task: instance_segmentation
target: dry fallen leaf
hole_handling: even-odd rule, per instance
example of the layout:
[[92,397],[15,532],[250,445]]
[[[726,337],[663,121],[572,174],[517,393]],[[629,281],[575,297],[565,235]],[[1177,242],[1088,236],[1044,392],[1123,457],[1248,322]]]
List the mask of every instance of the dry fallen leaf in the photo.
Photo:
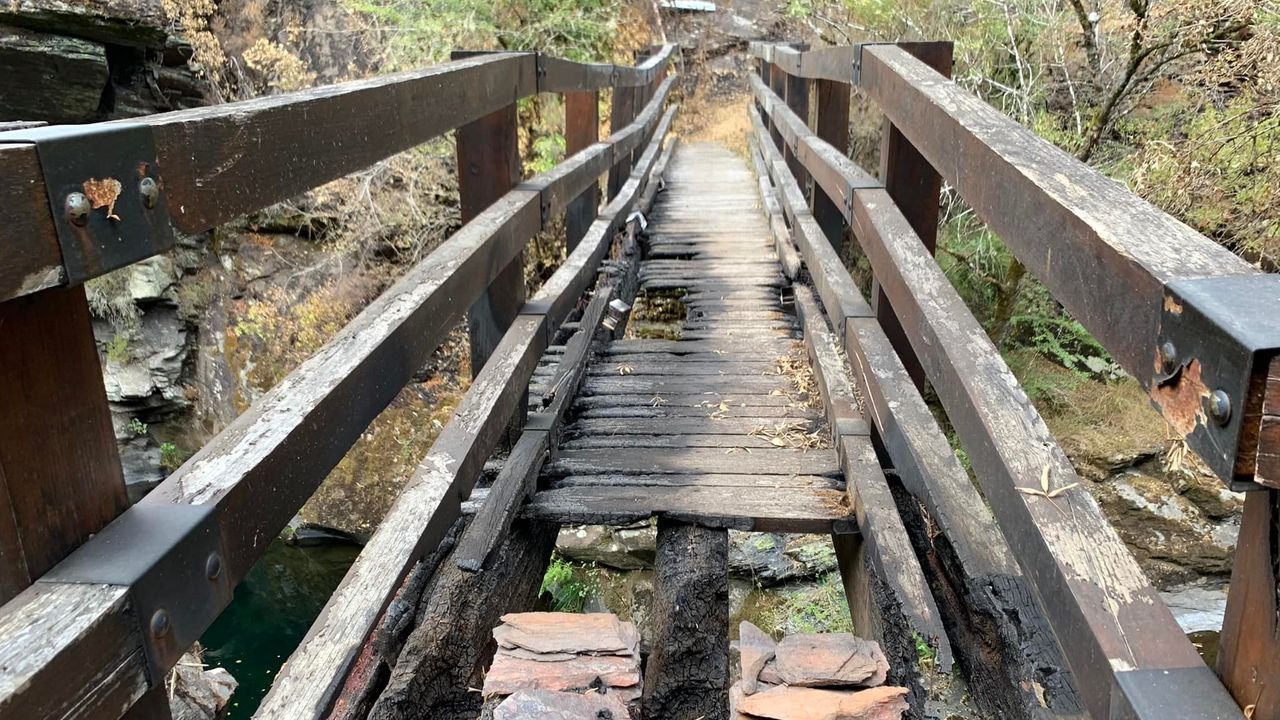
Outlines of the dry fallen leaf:
[[1045,493],[1049,492],[1050,488],[1049,482],[1050,478],[1050,472],[1051,466],[1046,463],[1041,476],[1041,488]]
[[108,218],[114,220],[120,219],[114,212],[114,206],[121,192],[122,188],[121,182],[113,178],[98,179],[92,178],[83,183],[84,194],[94,209],[106,208]]

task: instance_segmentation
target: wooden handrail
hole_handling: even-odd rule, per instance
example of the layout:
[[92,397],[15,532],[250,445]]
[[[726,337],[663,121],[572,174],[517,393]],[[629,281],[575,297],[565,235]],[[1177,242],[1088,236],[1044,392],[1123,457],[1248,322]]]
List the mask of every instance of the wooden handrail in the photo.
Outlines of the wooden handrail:
[[[636,120],[600,143],[508,192],[432,252],[157,488],[40,581],[0,608],[0,716],[71,717],[89,708],[95,713],[122,712],[151,688],[161,687],[165,666],[207,627],[230,598],[229,592],[354,441],[431,354],[467,308],[534,235],[548,226],[564,206],[649,136],[654,137],[621,194],[607,208],[570,260],[510,329],[494,359],[485,368],[434,449],[398,504],[375,541],[389,545],[388,554],[358,566],[343,595],[330,604],[340,609],[341,638],[320,633],[334,647],[359,647],[410,563],[432,547],[452,521],[504,425],[548,335],[569,312],[645,180],[675,111],[661,112],[673,83],[668,79]],[[197,540],[216,550],[198,560],[212,585],[199,606],[166,614],[162,634],[154,616],[141,617],[135,586],[64,580],[90,558],[121,555],[102,544],[183,506],[197,513],[187,534],[150,549],[141,580],[155,592],[156,567],[185,570]],[[297,125],[281,121],[290,108],[310,116],[369,87],[329,89],[203,112],[226,123],[244,115],[273,118],[269,127]],[[476,69],[515,72],[505,84],[520,87],[533,55],[496,55],[451,62],[441,77],[468,77]],[[298,175],[278,172],[264,182],[292,190],[333,171],[304,165]],[[357,157],[372,162],[391,146],[369,141],[331,159],[347,173]],[[291,693],[285,717],[299,717],[297,706],[316,716],[332,697]],[[655,81],[671,55],[669,48],[643,69]],[[505,105],[517,99],[508,86],[507,94],[479,93]],[[330,673],[341,679],[351,658],[336,659]],[[215,212],[251,209],[239,199]],[[412,84],[437,75],[414,73],[401,81]],[[412,106],[431,99],[418,89],[411,92]],[[165,649],[143,639],[154,628]],[[190,127],[200,127],[200,120],[185,114]],[[245,187],[239,193],[268,203]],[[315,163],[327,162],[323,153],[310,156]],[[156,127],[173,126],[172,116]]]
[[[837,185],[854,188],[845,215],[902,323],[966,449],[1003,534],[1019,551],[1016,556],[1058,636],[1089,711],[1096,717],[1160,717],[1161,712],[1199,717],[1239,717],[1237,706],[1202,661],[1091,496],[1080,484],[1073,468],[979,324],[960,299],[891,198],[882,188],[854,186],[859,176],[845,173],[831,157],[844,154],[834,149],[799,156],[809,173],[846,175]],[[804,125],[775,93],[757,79],[751,83],[760,108],[775,120],[775,128]],[[845,330],[846,349],[851,357],[858,355],[857,337]],[[848,274],[842,267],[825,263],[809,271]],[[755,124],[762,144],[771,142],[760,123]],[[1062,489],[1050,499],[1042,488],[1047,476],[1050,490]]]
[[582,294],[611,243],[615,229],[626,220],[627,211],[638,196],[670,126],[676,108],[666,111],[644,156],[622,193],[603,211],[574,252],[547,281],[505,335],[493,357],[473,383],[442,432],[302,642],[278,674],[256,717],[289,719],[325,716],[357,653],[414,561],[433,550],[460,512],[460,502],[468,497],[486,459],[495,449],[548,340],[547,333],[555,331]]
[[[95,131],[107,132],[125,127],[139,127],[153,139],[155,157],[138,159],[158,163],[162,179],[160,185],[173,227],[187,234],[199,233],[375,163],[538,92],[553,92],[647,85],[665,73],[675,48],[668,44],[638,67],[582,64],[532,53],[496,53],[475,56],[423,69],[250,100],[72,128],[90,144]],[[52,212],[61,212],[63,191],[51,200],[36,148],[26,131],[0,132],[0,163],[7,169],[0,181],[0,198],[10,214],[0,230],[0,301],[77,281],[67,277]],[[160,233],[110,239],[138,247],[138,259],[171,249]],[[124,193],[136,193],[136,180],[121,178]],[[106,265],[91,274],[110,271],[121,265]]]

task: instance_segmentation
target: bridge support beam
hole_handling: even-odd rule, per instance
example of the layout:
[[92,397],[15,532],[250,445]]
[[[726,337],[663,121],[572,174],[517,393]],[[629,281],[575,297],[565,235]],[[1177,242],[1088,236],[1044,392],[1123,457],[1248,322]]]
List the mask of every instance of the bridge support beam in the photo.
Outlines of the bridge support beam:
[[[941,177],[919,150],[886,118],[883,123],[880,160],[880,177],[887,191],[931,254],[936,251],[940,203]],[[924,387],[925,374],[887,297],[877,282],[873,280],[872,303],[880,323],[895,350],[902,359],[908,373],[919,389]],[[951,77],[953,58],[953,44],[949,41],[899,43],[901,47],[944,76]]]
[[644,717],[671,720],[728,718],[728,628],[727,531],[660,519],[658,526],[655,583],[651,613],[653,633],[652,650],[647,663],[643,693]]

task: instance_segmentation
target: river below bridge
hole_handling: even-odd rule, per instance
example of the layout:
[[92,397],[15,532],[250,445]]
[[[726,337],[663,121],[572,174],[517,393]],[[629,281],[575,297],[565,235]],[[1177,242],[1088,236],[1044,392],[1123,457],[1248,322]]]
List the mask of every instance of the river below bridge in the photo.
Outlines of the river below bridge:
[[237,588],[232,602],[203,636],[201,642],[205,649],[204,661],[209,667],[224,666],[239,682],[226,715],[227,719],[250,718],[269,689],[280,667],[297,646],[359,552],[359,545],[344,543],[329,543],[309,546],[288,544],[276,539]]

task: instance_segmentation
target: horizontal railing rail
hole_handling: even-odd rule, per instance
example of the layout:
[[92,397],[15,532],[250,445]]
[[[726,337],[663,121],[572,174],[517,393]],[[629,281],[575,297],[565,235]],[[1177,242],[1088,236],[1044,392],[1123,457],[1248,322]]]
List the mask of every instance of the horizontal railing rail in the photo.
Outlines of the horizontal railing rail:
[[1280,354],[1280,318],[1265,309],[1280,302],[1280,276],[1264,273],[1227,250],[1036,135],[945,78],[912,55],[909,44],[875,43],[802,52],[783,46],[752,44],[753,55],[801,77],[836,79],[859,87],[1005,243],[1011,251],[1149,392],[1156,407],[1219,476],[1245,490],[1253,483],[1280,488],[1280,456],[1258,452],[1260,440],[1280,424],[1262,409],[1271,362]]
[[[1201,659],[1101,511],[985,332],[960,298],[894,200],[863,171],[851,169],[844,152],[809,134],[804,122],[760,77],[749,78],[761,117],[754,124],[761,143],[772,143],[764,120],[782,135],[783,143],[843,213],[964,446],[991,509],[1056,634],[1089,712],[1097,718],[1240,717],[1236,704]],[[964,145],[965,136],[992,127],[991,138],[1003,138],[1016,124],[991,109],[971,111],[980,118],[931,130],[936,134],[920,138],[911,125],[934,114],[982,104],[893,45],[862,47],[864,90],[902,108],[888,116],[931,159]],[[843,315],[845,348],[851,358],[868,355],[856,328],[869,311],[861,296],[852,297],[847,270],[814,243],[814,232],[798,232],[794,236],[834,325]],[[1095,239],[1124,237],[1135,245],[1140,227],[1129,220],[1110,229],[1081,196],[1104,192],[1093,171],[1073,160],[1059,170],[1083,183],[1075,195],[1063,192],[1055,201],[1091,219]],[[875,62],[886,56],[916,73],[911,81],[878,92]],[[940,168],[962,195],[974,183],[988,183],[980,162],[956,159],[954,180],[945,164]],[[1005,199],[991,212],[1018,213],[1016,198],[1031,195],[1054,199],[1035,183],[1014,193],[1009,183],[990,183],[991,192]],[[1023,158],[1040,151],[1025,146],[1046,144],[1022,129],[1018,143],[998,145]],[[1208,240],[1165,235],[1163,254],[1174,255],[1184,239],[1194,254]],[[775,47],[769,56],[803,68],[806,54]],[[1044,221],[1047,207],[1025,215],[1023,226],[1061,227]],[[878,429],[888,437],[898,436],[890,418],[873,412]],[[923,93],[940,97],[930,109],[903,100]],[[1022,168],[1030,178],[1062,165],[1033,166],[1028,161]],[[1091,286],[1077,273],[1070,294],[1074,299]],[[1143,202],[1129,195],[1111,202],[1137,211]],[[986,149],[968,151],[979,154],[992,151],[978,138],[969,141]],[[789,172],[785,162],[774,161],[772,172]],[[1055,249],[1077,236],[1058,234]],[[1107,192],[1128,195],[1108,180]],[[1053,291],[1069,282],[1058,278],[1049,287]],[[913,463],[913,457],[894,457],[894,462]],[[1177,225],[1167,216],[1157,227]],[[1118,288],[1110,300],[1123,301]],[[848,80],[854,79],[856,65],[849,68]]]
[[[142,162],[153,167],[149,173],[174,229],[189,234],[202,232],[421,144],[537,92],[565,92],[648,85],[665,72],[675,50],[668,44],[637,68],[608,65],[586,65],[530,53],[494,53],[465,58],[429,68],[258,99],[83,126],[62,126],[0,132],[0,161],[9,171],[0,182],[0,200],[12,213],[0,232],[0,301],[52,287],[74,284],[172,248],[172,237],[157,226],[130,231],[130,216],[109,222],[107,205],[93,208],[76,241],[90,246],[73,252],[91,256],[86,263],[68,256],[67,199],[87,180],[117,179],[120,204],[143,193],[142,180],[133,170]],[[75,167],[61,168],[53,160],[70,153],[76,157]],[[123,146],[119,153],[102,152],[107,142]]]
[[[670,125],[675,108],[664,110],[675,78],[661,79],[673,51],[668,45],[636,71],[615,74],[655,88],[636,119],[539,176],[519,184],[464,225],[147,496],[0,609],[0,717],[119,717],[148,692],[162,687],[168,670],[229,603],[233,588],[339,460],[526,244],[612,168],[640,153],[633,170],[567,259],[516,318],[374,537],[304,644],[279,677],[288,689],[271,695],[262,717],[322,717],[353,658],[413,562],[440,542],[517,408],[539,355],[589,284],[617,229],[626,223]],[[177,228],[197,229],[231,219],[383,158],[537,91],[534,54],[472,57],[429,70],[149,119],[159,148],[170,147],[165,131],[186,132],[185,164],[159,151],[169,214]],[[0,234],[0,256],[26,257],[17,247],[48,240],[51,235],[20,237]],[[0,146],[7,168],[37,170],[21,160],[32,147]],[[148,255],[164,251],[142,233],[120,240],[137,244]],[[216,195],[186,204],[199,189]],[[42,214],[24,205],[28,225]],[[38,174],[23,179],[31,187],[41,187]],[[97,126],[86,127],[83,138],[96,138]],[[58,282],[81,281],[61,273]]]

